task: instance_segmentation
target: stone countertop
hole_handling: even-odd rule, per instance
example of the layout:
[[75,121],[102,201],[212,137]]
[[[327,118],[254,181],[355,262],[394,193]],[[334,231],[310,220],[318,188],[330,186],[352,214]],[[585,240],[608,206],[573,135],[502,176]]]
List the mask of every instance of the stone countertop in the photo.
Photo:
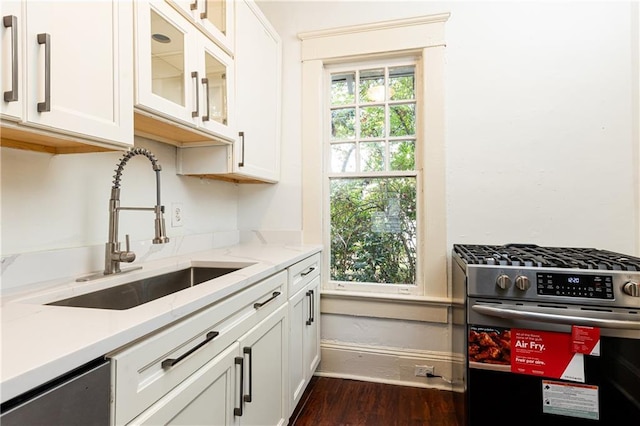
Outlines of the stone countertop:
[[[0,362],[0,395],[2,403],[88,362],[105,355],[135,340],[155,331],[281,270],[321,250],[321,245],[286,245],[240,244],[234,246],[177,256],[145,263],[133,263],[143,269],[83,282],[76,282],[74,277],[29,286],[28,290],[0,298],[1,355]],[[192,266],[237,266],[239,264],[248,266],[218,278],[126,310],[110,310],[46,305],[46,303]]]

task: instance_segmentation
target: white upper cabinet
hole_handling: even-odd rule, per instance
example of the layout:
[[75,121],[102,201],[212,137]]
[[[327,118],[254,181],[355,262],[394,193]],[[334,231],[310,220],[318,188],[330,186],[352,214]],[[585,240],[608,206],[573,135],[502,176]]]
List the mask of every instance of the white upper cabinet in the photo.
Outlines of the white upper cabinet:
[[234,34],[233,25],[233,15],[234,9],[233,4],[233,0],[166,0],[191,21],[209,37],[222,47],[228,54],[233,54],[233,38]]
[[0,115],[3,119],[9,119],[19,121],[23,119],[23,106],[25,102],[24,77],[20,74],[24,69],[24,59],[23,55],[24,35],[21,31],[25,22],[22,3],[15,1],[4,2],[0,5],[3,23],[2,30],[2,42],[0,52],[2,83],[1,87],[3,96],[2,109]]
[[123,148],[133,144],[133,98],[132,3],[118,0],[94,2],[62,1],[50,2],[28,0],[24,2],[12,1],[2,2],[2,82],[3,90],[2,113],[3,123],[3,137],[17,137],[20,132],[37,131],[40,135],[47,132],[107,148]]
[[254,182],[276,183],[280,177],[281,90],[281,40],[254,2],[249,0],[237,0],[235,4],[235,48],[234,52],[235,80],[235,126],[238,131],[235,143],[229,146],[205,147],[190,147],[178,150],[178,173],[186,175],[194,175],[240,182]]
[[199,142],[204,145],[221,141],[232,142],[237,136],[232,126],[234,109],[232,97],[234,73],[232,58],[181,14],[164,1],[137,1],[136,6],[136,108],[179,125],[198,131],[204,135],[199,139],[177,141],[182,143]]
[[237,128],[243,134],[235,145],[233,167],[237,173],[267,181],[278,181],[280,173],[281,82],[281,42],[279,36],[253,2],[241,0],[236,2],[235,18],[236,22],[235,60],[237,85],[236,92]]

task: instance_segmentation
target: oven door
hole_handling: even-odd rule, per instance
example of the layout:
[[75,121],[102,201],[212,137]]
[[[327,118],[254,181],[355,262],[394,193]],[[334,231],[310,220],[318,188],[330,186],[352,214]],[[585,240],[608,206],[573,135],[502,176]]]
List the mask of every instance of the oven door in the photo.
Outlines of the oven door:
[[633,424],[632,419],[640,419],[640,312],[621,309],[603,311],[563,305],[546,304],[542,306],[518,302],[469,298],[468,302],[467,347],[468,351],[467,374],[468,406],[468,424],[569,426],[574,425],[620,425]]

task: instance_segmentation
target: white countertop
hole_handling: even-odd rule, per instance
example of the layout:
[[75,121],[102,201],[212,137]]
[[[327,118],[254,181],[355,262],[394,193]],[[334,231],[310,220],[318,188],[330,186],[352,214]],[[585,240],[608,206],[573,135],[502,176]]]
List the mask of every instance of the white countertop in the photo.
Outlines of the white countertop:
[[[131,342],[277,272],[321,250],[320,245],[241,245],[188,254],[145,263],[122,264],[122,268],[141,265],[143,269],[85,282],[75,282],[75,277],[29,286],[29,290],[0,298],[1,318],[0,398],[4,402],[83,364],[109,353]],[[127,310],[115,310],[52,306],[46,303],[191,266],[233,266],[238,263],[251,265],[213,280],[175,293]]]

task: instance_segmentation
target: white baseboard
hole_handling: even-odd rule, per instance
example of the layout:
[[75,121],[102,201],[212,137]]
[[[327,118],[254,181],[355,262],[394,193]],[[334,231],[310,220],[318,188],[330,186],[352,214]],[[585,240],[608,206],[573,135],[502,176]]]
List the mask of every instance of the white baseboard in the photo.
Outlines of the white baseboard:
[[[464,364],[461,360],[449,353],[429,351],[418,351],[403,349],[352,345],[348,344],[331,342],[321,342],[321,361],[315,373],[318,376],[341,378],[414,387],[430,388],[460,392],[463,390],[461,372]],[[433,366],[435,377],[415,377],[415,369],[416,365],[424,365]]]

